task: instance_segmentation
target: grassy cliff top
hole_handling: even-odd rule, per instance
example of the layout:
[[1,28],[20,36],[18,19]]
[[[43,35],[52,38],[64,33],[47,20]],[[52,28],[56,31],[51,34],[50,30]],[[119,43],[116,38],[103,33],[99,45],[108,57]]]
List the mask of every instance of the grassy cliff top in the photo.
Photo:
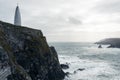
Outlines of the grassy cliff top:
[[1,21],[0,22],[0,26],[4,29],[10,31],[8,30],[12,30],[14,32],[22,32],[31,34],[35,36],[35,35],[39,35],[43,36],[43,34],[41,30],[37,30],[37,29],[30,28],[23,26],[18,26],[8,23]]

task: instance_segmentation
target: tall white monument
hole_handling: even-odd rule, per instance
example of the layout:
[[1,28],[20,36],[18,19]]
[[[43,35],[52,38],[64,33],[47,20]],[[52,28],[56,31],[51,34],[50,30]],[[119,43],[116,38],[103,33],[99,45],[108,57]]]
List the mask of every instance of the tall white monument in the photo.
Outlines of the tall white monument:
[[18,4],[15,11],[14,21],[14,25],[21,26],[21,16]]

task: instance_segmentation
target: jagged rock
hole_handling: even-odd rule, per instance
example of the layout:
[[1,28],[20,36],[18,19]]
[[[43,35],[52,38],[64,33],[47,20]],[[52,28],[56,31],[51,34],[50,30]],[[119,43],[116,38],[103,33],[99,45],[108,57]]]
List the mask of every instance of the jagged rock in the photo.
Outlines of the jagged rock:
[[61,68],[64,69],[68,69],[70,67],[66,64],[61,64]]
[[74,70],[74,74],[78,72],[78,71],[82,71],[86,69],[84,68],[81,68],[77,69],[75,72]]
[[81,71],[85,70],[85,68],[80,68],[76,71]]
[[57,53],[54,47],[49,47],[47,43],[46,38],[45,38],[40,30],[37,30],[25,27],[17,26],[11,24],[5,23],[0,21],[0,44],[6,52],[9,58],[10,65],[11,69],[11,75],[8,76],[8,80],[62,80],[65,76],[65,74],[62,69],[59,62],[58,58]]
[[67,72],[65,73],[67,76],[71,74],[70,72]]

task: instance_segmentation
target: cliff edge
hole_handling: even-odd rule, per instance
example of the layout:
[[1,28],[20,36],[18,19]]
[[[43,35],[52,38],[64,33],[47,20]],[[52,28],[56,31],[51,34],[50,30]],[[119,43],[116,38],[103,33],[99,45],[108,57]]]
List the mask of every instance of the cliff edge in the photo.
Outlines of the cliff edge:
[[6,78],[9,80],[60,80],[64,79],[65,75],[65,74],[61,68],[56,51],[54,47],[49,47],[47,43],[46,38],[45,38],[40,30],[33,29],[25,27],[17,26],[7,23],[1,22],[0,20],[0,44],[4,51],[7,53],[9,61],[9,64],[11,68],[11,74]]

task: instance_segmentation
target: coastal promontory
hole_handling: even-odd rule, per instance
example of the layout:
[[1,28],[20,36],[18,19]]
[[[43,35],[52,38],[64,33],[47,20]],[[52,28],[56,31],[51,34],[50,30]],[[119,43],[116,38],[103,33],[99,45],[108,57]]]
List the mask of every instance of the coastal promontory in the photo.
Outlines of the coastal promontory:
[[102,40],[101,40],[97,42],[96,43],[96,44],[109,45],[111,45],[107,47],[110,48],[120,48],[120,38],[107,38]]
[[54,47],[49,47],[49,46],[46,40],[45,36],[43,36],[43,34],[40,30],[32,29],[27,27],[17,26],[7,23],[0,21],[0,45],[2,49],[3,49],[5,53],[8,57],[9,67],[10,65],[11,74],[6,78],[9,80],[63,80],[65,76],[65,74],[62,69],[60,65],[57,53]]

